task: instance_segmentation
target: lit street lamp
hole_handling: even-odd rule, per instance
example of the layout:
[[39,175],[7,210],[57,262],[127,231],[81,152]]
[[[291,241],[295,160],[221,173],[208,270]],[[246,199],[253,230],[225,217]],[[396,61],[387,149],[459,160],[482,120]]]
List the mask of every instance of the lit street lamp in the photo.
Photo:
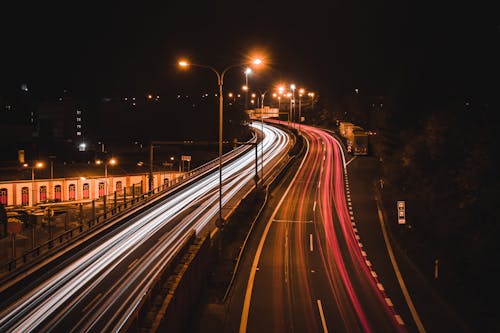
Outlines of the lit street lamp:
[[314,92],[310,92],[309,91],[308,96],[311,97],[311,107],[313,110],[314,106],[314,100],[315,94]]
[[[31,168],[31,172],[32,190],[32,205],[36,204],[35,203],[35,171],[34,173],[35,168],[43,168],[44,166],[45,165],[41,162],[36,162],[29,168]],[[22,165],[25,167],[29,167],[30,166],[26,163]]]
[[96,160],[96,163],[97,165],[104,164],[105,170],[105,196],[109,195],[108,194],[108,164],[112,165],[112,166],[117,164],[117,163],[116,159],[112,158],[109,161],[105,162],[104,162],[100,160]]
[[245,74],[245,84],[244,89],[246,93],[245,94],[245,110],[249,109],[248,108],[248,89],[249,91],[248,82],[248,75],[251,74],[252,71],[251,68],[247,67],[244,72]]
[[[212,66],[189,63],[188,61],[184,60],[180,60],[178,63],[179,66],[185,68],[192,66],[204,68],[211,70],[217,77],[218,84],[219,90],[219,215],[217,223],[217,226],[222,227],[224,223],[222,215],[222,151],[223,129],[223,87],[224,77],[228,70],[235,67],[240,67],[246,64],[237,64],[229,66],[224,69],[220,72]],[[255,65],[259,65],[263,62],[259,59],[255,59],[252,63]],[[249,74],[248,67],[244,74]]]
[[[291,84],[290,87],[290,88],[292,92],[292,97],[290,101],[290,106],[292,118],[292,126],[295,119],[295,91],[296,87],[295,84]],[[292,108],[293,106],[293,110],[292,112]]]
[[298,126],[299,130],[299,134],[300,132],[301,124],[302,120],[301,113],[301,99],[305,91],[302,87],[300,90],[299,88],[299,124]]

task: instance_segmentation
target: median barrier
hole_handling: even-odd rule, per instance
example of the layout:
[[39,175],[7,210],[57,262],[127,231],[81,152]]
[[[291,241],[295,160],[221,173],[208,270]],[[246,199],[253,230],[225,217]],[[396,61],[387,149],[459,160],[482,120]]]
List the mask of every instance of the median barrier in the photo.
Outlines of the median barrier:
[[211,254],[211,242],[208,233],[205,237],[195,239],[194,234],[179,251],[175,259],[158,276],[155,284],[145,296],[135,317],[126,327],[127,332],[178,332],[183,331],[194,306],[197,304],[201,290],[208,272]]

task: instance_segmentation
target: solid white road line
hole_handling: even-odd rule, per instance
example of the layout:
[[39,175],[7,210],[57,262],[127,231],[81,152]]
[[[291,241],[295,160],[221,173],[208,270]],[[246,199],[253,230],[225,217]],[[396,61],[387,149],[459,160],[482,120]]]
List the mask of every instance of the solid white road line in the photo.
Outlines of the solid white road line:
[[328,332],[328,330],[325,317],[323,310],[322,304],[320,299],[318,299],[317,302],[317,304],[319,311],[321,319],[322,326],[323,328],[323,332],[326,333]]

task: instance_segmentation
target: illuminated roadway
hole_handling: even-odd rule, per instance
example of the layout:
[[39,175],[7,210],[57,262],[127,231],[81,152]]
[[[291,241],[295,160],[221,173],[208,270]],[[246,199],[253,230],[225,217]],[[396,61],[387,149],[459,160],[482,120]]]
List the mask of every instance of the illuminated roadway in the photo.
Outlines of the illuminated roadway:
[[266,224],[256,250],[245,287],[243,306],[239,328],[241,332],[406,332],[406,328],[367,257],[357,231],[353,215],[349,208],[351,204],[350,195],[345,186],[348,182],[345,158],[339,145],[331,135],[324,131],[313,127],[302,126],[307,151],[298,170]]
[[[52,331],[57,332],[87,331],[104,332],[120,330],[133,315],[143,296],[153,283],[155,273],[168,263],[177,249],[194,229],[198,234],[213,230],[218,210],[218,168],[213,168],[190,181],[180,190],[123,224],[57,265],[44,270],[35,277],[2,291],[0,295],[0,332]],[[223,166],[223,205],[237,203],[253,185],[255,172],[255,153],[253,148]],[[285,147],[291,143],[284,131],[264,124],[264,171],[286,155]],[[224,216],[229,215],[230,207],[224,209]],[[260,123],[254,127],[262,129]]]

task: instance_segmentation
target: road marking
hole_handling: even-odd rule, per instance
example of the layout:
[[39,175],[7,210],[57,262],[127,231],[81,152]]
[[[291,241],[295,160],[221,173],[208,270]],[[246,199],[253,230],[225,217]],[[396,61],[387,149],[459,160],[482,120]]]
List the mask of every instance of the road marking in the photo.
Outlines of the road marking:
[[285,257],[285,264],[284,273],[285,277],[284,279],[285,284],[288,283],[288,266],[289,262],[288,247],[288,227],[285,232],[285,236],[284,253],[286,254]]
[[85,312],[94,305],[102,295],[102,293],[100,293],[88,304],[82,309],[82,312]]
[[314,248],[313,247],[313,235],[311,234],[310,233],[309,238],[310,251],[313,252]]
[[258,245],[256,253],[253,261],[248,280],[244,301],[240,323],[239,332],[242,333],[246,333],[251,299],[256,270],[263,248],[266,239],[270,229],[272,223],[278,211],[285,199],[285,198],[292,187],[299,174],[299,171],[303,166],[308,155],[309,151],[309,141],[306,140],[307,146],[306,152],[293,179],[292,179],[272,214],[270,219],[269,219]]
[[322,326],[323,328],[323,332],[326,333],[328,332],[328,327],[327,329],[326,321],[323,309],[322,304],[320,299],[317,299],[317,304],[319,311],[321,319]]
[[317,202],[315,201],[314,200],[313,208],[313,212],[315,212],[316,208],[316,206]]
[[[410,295],[407,289],[401,273],[397,264],[396,259],[389,241],[385,225],[384,217],[380,208],[379,202],[376,196],[375,199],[377,205],[378,215],[384,239],[388,253],[396,275],[398,281],[403,294],[416,325],[419,332],[421,333],[425,333],[426,331],[414,305]],[[398,316],[396,316],[396,319],[401,318]]]

